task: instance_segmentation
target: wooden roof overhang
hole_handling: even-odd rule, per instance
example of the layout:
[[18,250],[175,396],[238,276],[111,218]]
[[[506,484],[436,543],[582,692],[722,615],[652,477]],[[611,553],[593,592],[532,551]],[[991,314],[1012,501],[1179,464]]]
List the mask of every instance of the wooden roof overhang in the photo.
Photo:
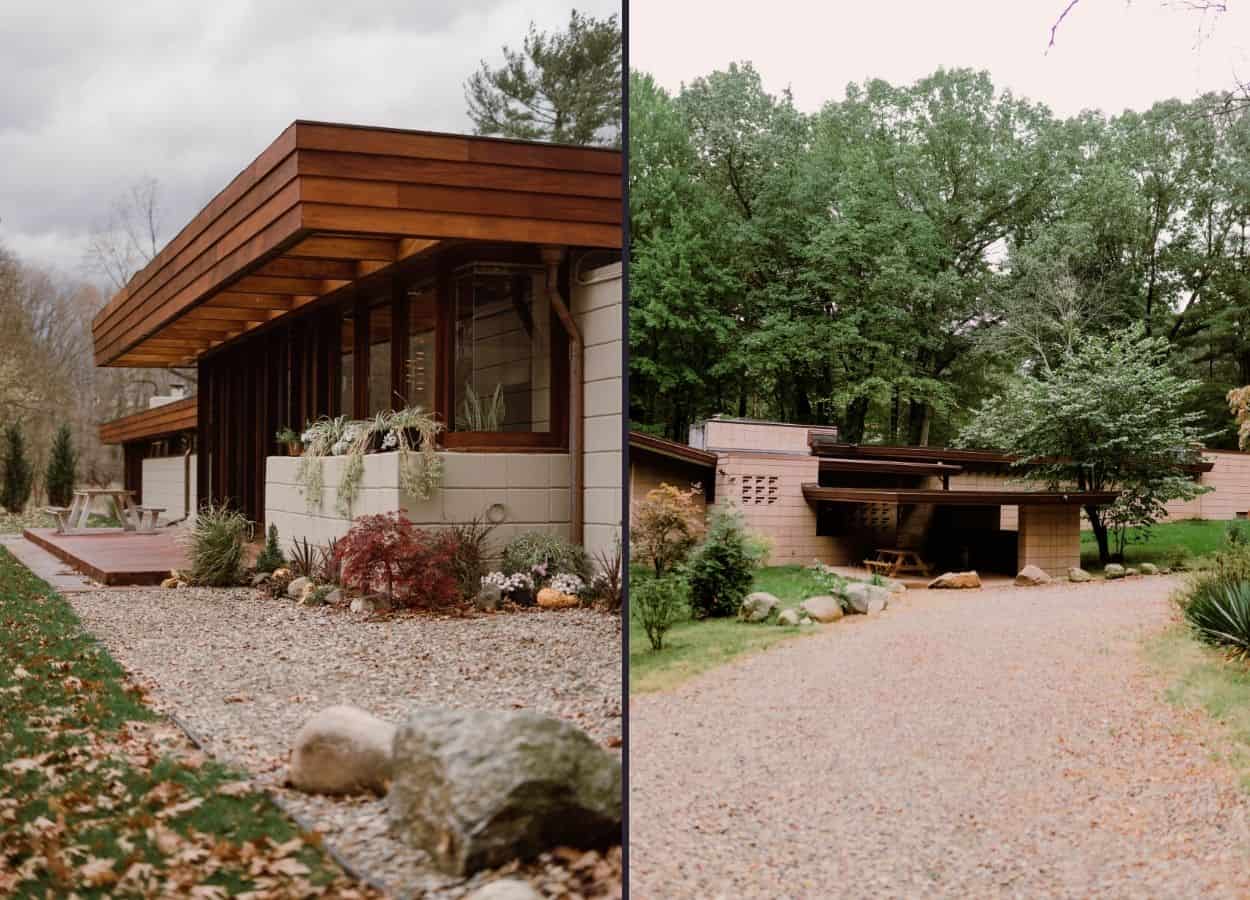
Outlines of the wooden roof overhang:
[[108,303],[92,322],[96,364],[103,366],[190,366],[205,352],[368,276],[436,251],[446,241],[476,241],[620,249],[622,218],[621,153],[616,150],[302,121],[293,123],[172,239],[167,246]]
[[99,440],[105,444],[123,444],[133,441],[150,439],[197,429],[197,398],[193,396],[145,410],[99,425]]
[[819,465],[821,471],[849,473],[892,474],[902,475],[947,477],[963,472],[962,466],[939,462],[924,462],[870,459],[821,458]]
[[991,490],[893,489],[825,487],[811,483],[803,483],[802,488],[805,499],[812,505],[823,502],[858,503],[921,504],[956,506],[1105,505],[1115,502],[1118,492],[1079,492]]
[[631,451],[636,450],[674,459],[707,469],[714,469],[717,462],[717,455],[688,445],[635,431],[629,431],[629,444]]

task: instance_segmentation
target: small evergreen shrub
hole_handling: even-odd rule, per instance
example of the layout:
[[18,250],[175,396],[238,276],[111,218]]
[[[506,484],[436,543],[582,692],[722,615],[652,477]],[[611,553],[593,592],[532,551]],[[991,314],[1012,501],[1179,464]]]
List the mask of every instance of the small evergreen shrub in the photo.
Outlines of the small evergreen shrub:
[[752,545],[742,524],[740,515],[736,510],[720,508],[713,512],[707,537],[692,555],[686,567],[692,613],[696,618],[733,616],[737,614],[743,600],[749,592],[759,560],[758,552]]
[[20,513],[24,511],[31,493],[33,482],[33,469],[27,457],[24,437],[19,423],[13,422],[6,431],[2,478],[0,478],[0,504],[11,513]]
[[570,542],[560,536],[540,531],[529,531],[516,536],[505,547],[502,559],[502,571],[508,574],[521,573],[529,574],[534,578],[536,588],[544,585],[548,579],[558,573],[575,574],[584,581],[589,581],[592,575],[591,561],[584,548]]
[[1197,637],[1206,643],[1224,648],[1234,656],[1244,659],[1250,658],[1250,581],[1244,580],[1227,581],[1216,577],[1199,583],[1184,605],[1184,616]]
[[664,638],[669,630],[686,616],[689,587],[684,578],[677,574],[671,573],[661,577],[648,576],[631,580],[629,600],[633,612],[642,626],[654,651],[662,650]]
[[51,448],[50,459],[46,473],[46,486],[49,503],[54,506],[68,507],[72,500],[76,478],[77,456],[73,446],[71,430],[68,425],[61,425],[57,432]]
[[241,513],[223,505],[206,504],[198,511],[186,540],[190,565],[187,574],[193,585],[216,587],[232,586],[240,583],[244,570],[244,545],[251,532],[251,523]]
[[705,531],[705,517],[701,502],[701,492],[696,488],[682,490],[666,483],[649,492],[634,511],[631,523],[631,553],[637,561],[650,564],[656,577],[674,570],[685,562]]
[[266,543],[256,559],[255,568],[258,573],[270,573],[286,564],[286,560],[280,546],[276,524],[271,523],[268,529]]

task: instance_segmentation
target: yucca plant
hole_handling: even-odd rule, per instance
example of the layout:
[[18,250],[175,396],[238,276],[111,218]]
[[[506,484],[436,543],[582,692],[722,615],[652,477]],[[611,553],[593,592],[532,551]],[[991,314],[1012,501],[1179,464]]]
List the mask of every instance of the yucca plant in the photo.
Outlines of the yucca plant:
[[251,538],[252,524],[242,513],[227,506],[207,503],[198,511],[185,540],[190,564],[188,574],[192,583],[202,586],[220,587],[237,585],[241,581],[244,568],[244,544]]
[[1206,643],[1226,648],[1233,656],[1243,659],[1250,659],[1250,581],[1226,581],[1213,579],[1199,584],[1184,607],[1184,614],[1196,636]]
[[292,541],[290,546],[289,561],[289,567],[292,573],[298,577],[313,577],[316,571],[318,560],[318,548],[305,538]]

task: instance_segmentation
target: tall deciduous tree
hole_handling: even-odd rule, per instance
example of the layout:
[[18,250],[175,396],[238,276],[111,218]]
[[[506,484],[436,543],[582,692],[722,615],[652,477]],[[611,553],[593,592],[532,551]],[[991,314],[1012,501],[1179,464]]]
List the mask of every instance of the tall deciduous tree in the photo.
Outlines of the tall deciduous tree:
[[1115,530],[1121,550],[1128,526],[1149,526],[1165,514],[1164,504],[1173,499],[1189,499],[1207,490],[1198,484],[1183,467],[1199,460],[1198,414],[1185,408],[1187,399],[1197,387],[1197,381],[1173,374],[1169,369],[1167,340],[1146,336],[1139,327],[1113,337],[1084,337],[1049,370],[1016,380],[982,405],[959,438],[963,445],[1015,453],[1023,475],[1055,489],[1075,489],[1084,492],[1121,491],[1121,496],[1113,507],[1085,506],[1103,564],[1111,559],[1109,532]]
[[485,60],[464,85],[469,114],[478,134],[576,144],[619,144],[622,98],[622,35],[616,14],[602,20],[572,10],[567,30],[554,32],[539,31],[532,22],[520,50],[503,46],[504,65],[494,68]]

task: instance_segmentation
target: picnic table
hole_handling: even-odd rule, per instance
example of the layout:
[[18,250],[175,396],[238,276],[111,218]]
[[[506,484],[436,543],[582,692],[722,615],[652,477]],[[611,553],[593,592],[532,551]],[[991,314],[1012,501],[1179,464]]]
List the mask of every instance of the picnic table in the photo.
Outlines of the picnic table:
[[927,577],[931,571],[929,564],[922,559],[917,551],[913,550],[892,548],[881,548],[876,551],[875,558],[864,561],[864,566],[874,573],[893,578],[901,574],[919,574]]
[[89,518],[94,501],[101,496],[108,499],[125,532],[147,532],[155,530],[159,514],[164,508],[135,505],[133,498],[134,491],[114,488],[88,488],[75,490],[70,508],[58,507],[48,507],[46,511],[56,517],[58,525],[57,532],[63,534],[86,534],[99,529],[89,526]]

